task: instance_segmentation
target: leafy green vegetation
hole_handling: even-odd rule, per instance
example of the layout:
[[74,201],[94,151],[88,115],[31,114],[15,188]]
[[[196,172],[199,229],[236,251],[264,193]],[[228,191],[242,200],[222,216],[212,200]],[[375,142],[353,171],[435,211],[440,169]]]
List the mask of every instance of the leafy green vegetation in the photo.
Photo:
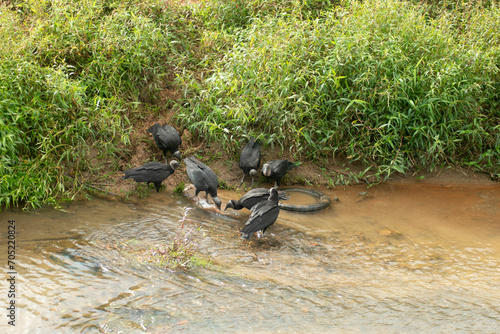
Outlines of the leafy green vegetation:
[[176,121],[194,134],[219,143],[237,156],[240,140],[249,136],[259,137],[263,144],[290,151],[298,159],[344,158],[348,162],[361,164],[363,172],[351,175],[360,178],[374,176],[380,180],[398,172],[452,165],[467,166],[496,175],[500,175],[500,26],[500,8],[497,2],[433,1],[409,1],[231,0],[194,1],[134,0],[127,1],[111,0],[12,0],[0,4],[0,171],[0,206],[24,204],[34,207],[72,198],[84,188],[85,180],[102,178],[104,160],[117,169],[117,160],[130,158],[130,135],[134,125],[148,114],[169,110],[175,101],[163,101],[159,94],[167,87],[179,90],[183,97],[176,107]]
[[[167,9],[164,1],[47,1],[6,1],[0,7],[0,34],[3,44],[0,54],[0,158],[0,205],[14,205],[23,203],[35,208],[45,203],[55,204],[57,199],[71,198],[80,190],[84,172],[98,178],[101,169],[88,163],[88,156],[94,156],[101,160],[107,159],[114,160],[126,152],[133,120],[141,117],[141,111],[157,102],[159,90],[173,77],[173,69],[184,61],[189,61],[190,48],[188,44],[190,30],[176,8]],[[68,182],[64,175],[70,175],[72,187],[68,187]],[[177,37],[180,30],[182,37]]]
[[397,1],[351,1],[326,11],[314,18],[306,18],[292,10],[289,14],[253,18],[245,29],[234,34],[235,44],[214,67],[213,73],[200,84],[191,82],[192,91],[188,106],[178,113],[179,119],[192,130],[234,146],[238,139],[249,134],[263,137],[265,143],[278,145],[302,157],[313,158],[343,156],[351,162],[358,161],[372,167],[371,173],[382,178],[413,168],[430,168],[442,165],[467,165],[496,174],[500,169],[499,54],[499,29],[500,9],[494,6],[469,8],[467,12],[446,12],[434,19],[429,18],[426,6]]
[[174,188],[173,193],[180,195],[182,195],[184,191],[185,185],[185,183],[183,182],[181,182]]
[[188,228],[182,224],[179,229],[177,234],[170,243],[166,243],[165,245],[156,245],[147,250],[143,259],[150,263],[152,263],[159,267],[173,269],[188,269],[196,267],[202,267],[206,268],[211,267],[211,261],[206,259],[199,254],[200,237],[204,237],[204,236],[200,229]]
[[153,265],[160,268],[164,268],[172,270],[188,270],[200,267],[214,269],[216,268],[211,259],[202,254],[200,250],[200,245],[206,236],[201,227],[187,226],[191,224],[181,220],[175,235],[170,237],[171,241],[160,244],[151,245],[151,241],[135,239],[123,240],[118,242],[110,247],[120,251],[123,256],[141,265]]

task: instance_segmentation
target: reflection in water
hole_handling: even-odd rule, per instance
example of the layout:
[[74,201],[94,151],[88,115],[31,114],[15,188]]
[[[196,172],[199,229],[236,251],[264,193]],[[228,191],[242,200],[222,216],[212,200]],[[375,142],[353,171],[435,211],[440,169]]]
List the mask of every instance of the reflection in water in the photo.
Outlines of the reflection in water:
[[[186,198],[153,193],[139,204],[98,201],[67,205],[65,213],[47,209],[31,213],[8,211],[0,214],[4,231],[8,219],[16,219],[17,239],[16,269],[19,273],[17,301],[20,307],[16,331],[30,333],[63,332],[103,333],[230,332],[280,332],[454,333],[458,332],[495,333],[500,331],[500,219],[500,189],[496,187],[446,187],[423,185],[391,185],[370,188],[367,195],[358,196],[367,189],[352,187],[325,192],[341,200],[324,211],[312,214],[300,214],[283,211],[263,239],[243,242],[238,232],[247,218],[248,210],[222,215],[198,209]],[[167,243],[184,229],[203,230],[199,235],[200,251],[215,263],[212,269],[200,268],[185,272],[162,269],[147,264],[130,255],[134,249]],[[220,195],[224,202],[241,195],[222,191]],[[6,251],[1,251],[0,260],[6,264]],[[1,330],[10,330],[3,320]]]

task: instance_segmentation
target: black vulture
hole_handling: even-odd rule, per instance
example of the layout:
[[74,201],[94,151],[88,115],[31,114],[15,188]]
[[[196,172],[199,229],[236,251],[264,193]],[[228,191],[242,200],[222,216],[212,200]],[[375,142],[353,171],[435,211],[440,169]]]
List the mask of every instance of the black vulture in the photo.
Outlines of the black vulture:
[[178,133],[176,129],[171,126],[166,124],[162,126],[158,123],[156,123],[147,130],[147,132],[151,133],[159,149],[163,151],[164,156],[166,159],[166,152],[170,151],[173,156],[178,159],[181,159],[179,148],[182,142],[181,138]]
[[186,165],[186,170],[189,177],[196,189],[195,196],[197,196],[200,191],[205,191],[208,196],[209,193],[219,210],[221,209],[221,200],[217,196],[218,180],[216,174],[207,166],[193,157],[188,157],[183,160]]
[[[254,205],[260,202],[267,200],[269,197],[269,190],[264,188],[256,188],[249,191],[242,197],[238,200],[231,200],[226,204],[225,210],[232,208],[236,210],[240,210],[245,208],[250,210]],[[286,200],[287,198],[284,193],[279,191],[279,200]]]
[[252,138],[250,140],[243,149],[241,153],[239,162],[239,166],[243,171],[244,173],[240,183],[240,187],[243,183],[245,175],[250,175],[252,178],[252,187],[254,182],[254,178],[257,174],[257,170],[260,166],[261,156],[261,150],[260,143]]
[[262,175],[263,175],[272,179],[275,180],[275,187],[279,186],[282,177],[292,169],[298,166],[296,164],[285,159],[277,159],[279,160],[274,160],[266,162],[262,167]]
[[269,196],[268,200],[260,202],[253,206],[251,215],[250,216],[244,227],[240,232],[242,234],[242,238],[249,239],[254,232],[261,230],[263,235],[268,227],[272,225],[276,220],[279,214],[280,210],[278,205],[279,201],[279,196],[276,187],[272,187],[274,188],[269,189]]
[[163,180],[164,180],[174,172],[176,168],[180,166],[179,162],[175,160],[172,160],[169,165],[158,162],[153,162],[147,163],[142,166],[124,171],[124,179],[132,178],[137,182],[147,182],[147,184],[153,183],[157,192],[159,192],[160,187]]

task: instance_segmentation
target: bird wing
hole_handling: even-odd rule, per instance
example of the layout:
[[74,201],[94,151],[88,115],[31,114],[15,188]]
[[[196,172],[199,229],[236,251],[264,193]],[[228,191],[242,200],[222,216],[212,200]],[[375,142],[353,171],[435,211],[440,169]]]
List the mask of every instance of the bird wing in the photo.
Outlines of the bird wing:
[[156,133],[157,137],[164,143],[166,144],[170,142],[169,138],[168,133],[165,132],[163,128],[159,128],[157,132]]
[[256,170],[260,166],[261,154],[260,144],[257,142],[253,142],[252,146],[252,150],[250,155],[249,156],[249,162],[253,168],[254,167]]
[[250,169],[258,169],[260,165],[261,155],[260,145],[258,142],[250,141],[246,145],[243,149],[240,156],[239,167],[243,169],[247,168]]
[[138,182],[160,182],[166,178],[171,174],[171,169],[167,165],[157,162],[151,162],[142,166],[132,169],[126,170],[124,173],[127,178],[132,178]]
[[156,133],[156,136],[158,139],[163,145],[165,148],[170,150],[173,147],[171,146],[175,146],[175,142],[174,142],[169,134],[164,130],[165,129],[160,127]]
[[127,171],[139,171],[137,172],[146,171],[153,171],[151,172],[157,171],[161,171],[165,170],[167,166],[166,165],[159,162],[151,162],[135,168],[134,169],[130,169]]
[[294,168],[297,167],[294,163],[287,160],[282,160],[277,168],[281,171],[279,172],[283,172],[283,174],[285,174]]
[[173,147],[171,148],[176,149],[177,149],[179,145],[181,145],[182,140],[179,134],[175,128],[169,125],[165,124],[163,127],[164,133]]
[[254,198],[264,197],[269,195],[269,191],[267,189],[263,188],[256,188],[249,191],[243,196],[241,197],[239,201],[242,202]]
[[268,163],[271,171],[271,178],[280,178],[282,177],[289,172],[289,171],[297,166],[296,164],[285,159],[277,159],[279,160],[274,160],[266,162]]
[[218,184],[218,180],[216,175],[210,168],[194,158],[195,157],[189,157],[184,159],[188,168],[187,169],[188,175],[195,186],[199,191],[208,191],[212,196],[216,196],[217,192]]
[[187,167],[186,170],[188,176],[195,186],[199,191],[204,191],[208,188],[204,181],[204,175],[200,168],[199,168],[195,162],[194,162],[189,158],[185,158],[184,161],[185,162]]
[[247,222],[243,228],[241,232],[246,233],[251,233],[256,231],[263,230],[273,224],[276,220],[279,214],[279,208],[276,206],[267,211],[263,212],[261,215],[252,217],[252,214],[249,218]]
[[272,202],[268,200],[266,200],[258,203],[252,207],[251,213],[249,217],[249,222],[248,220],[247,224],[252,220],[265,215],[268,215],[268,212],[274,211],[276,210],[278,214],[279,212],[279,208],[277,204]]
[[201,162],[197,160],[193,157],[192,156],[190,161],[191,161],[204,173],[203,178],[206,183],[211,191],[216,193],[216,189],[218,188],[218,179],[216,175],[212,170],[212,169]]

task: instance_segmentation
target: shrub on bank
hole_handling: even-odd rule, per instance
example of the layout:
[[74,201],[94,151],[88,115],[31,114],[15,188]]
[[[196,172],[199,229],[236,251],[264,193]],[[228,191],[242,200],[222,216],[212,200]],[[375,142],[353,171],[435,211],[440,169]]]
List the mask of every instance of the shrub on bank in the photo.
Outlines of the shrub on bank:
[[[289,14],[254,18],[246,29],[237,31],[234,45],[215,66],[213,73],[200,84],[196,81],[188,106],[179,113],[179,119],[187,126],[214,140],[233,142],[245,135],[262,136],[265,142],[289,148],[294,153],[311,158],[339,155],[374,167],[371,173],[383,177],[413,168],[447,165],[471,165],[478,169],[498,173],[500,169],[499,60],[499,8],[494,6],[470,8],[467,12],[444,13],[436,18],[430,18],[426,7],[405,1],[346,1],[339,7],[325,11],[316,18],[304,19],[302,15]],[[467,16],[466,25],[457,15]]]
[[80,188],[82,176],[100,178],[100,167],[93,167],[88,163],[89,156],[112,160],[119,159],[124,145],[129,145],[130,118],[140,117],[140,108],[153,105],[157,110],[158,93],[173,76],[177,66],[189,60],[189,37],[194,31],[175,8],[160,0],[138,1],[30,1],[7,1],[0,5],[0,37],[2,41],[0,52],[0,153],[0,205],[15,205],[23,202],[34,208],[44,203],[55,203],[56,199],[71,198]]
[[301,158],[344,157],[351,162],[360,161],[381,178],[413,168],[447,165],[468,165],[480,170],[498,174],[500,169],[499,58],[499,6],[493,1],[470,3],[462,1],[428,2],[378,1],[229,0],[195,1],[134,0],[24,1],[12,0],[0,4],[0,182],[0,205],[26,204],[35,207],[73,196],[81,189],[82,179],[100,178],[101,167],[89,162],[90,156],[115,162],[126,154],[133,122],[148,113],[169,108],[159,98],[160,91],[175,84],[186,94],[177,114],[177,120],[194,133],[223,143],[226,148],[235,150],[236,144],[244,136],[260,136],[264,143],[289,149]]

